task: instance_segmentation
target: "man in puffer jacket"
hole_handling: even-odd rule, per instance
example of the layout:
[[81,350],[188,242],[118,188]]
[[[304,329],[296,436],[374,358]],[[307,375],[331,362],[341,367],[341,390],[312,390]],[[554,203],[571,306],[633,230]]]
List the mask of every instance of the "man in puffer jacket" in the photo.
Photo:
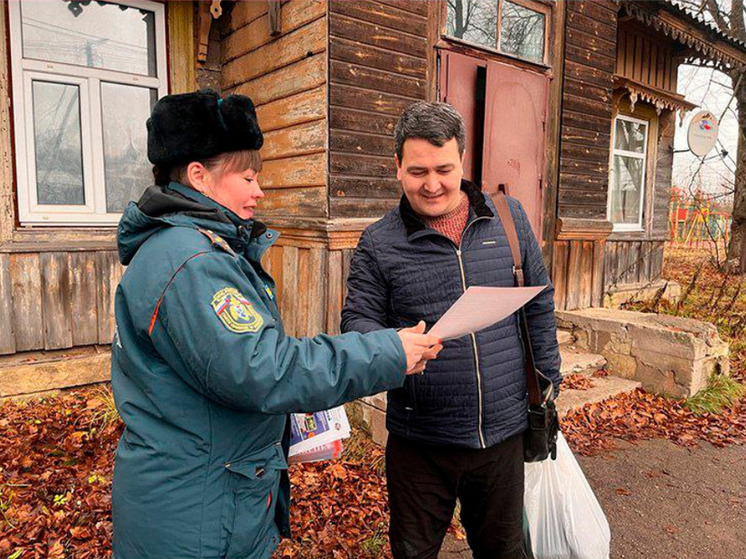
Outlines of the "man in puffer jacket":
[[[482,331],[446,342],[437,361],[429,362],[424,375],[408,377],[403,387],[388,391],[386,464],[391,516],[390,538],[394,558],[436,558],[452,516],[457,498],[461,501],[462,521],[475,558],[512,559],[525,557],[522,530],[523,484],[523,433],[527,426],[527,399],[523,349],[516,314]],[[506,234],[490,197],[483,194],[478,186],[462,179],[465,138],[464,120],[452,106],[441,103],[418,102],[405,110],[395,130],[397,175],[404,192],[399,206],[363,232],[351,264],[347,298],[342,314],[342,331],[370,332],[384,328],[401,328],[423,319],[430,328],[470,285],[514,287],[513,262]],[[518,232],[526,286],[547,285],[546,289],[525,307],[536,366],[558,386],[561,379],[551,283],[524,209],[514,198],[507,199]]]

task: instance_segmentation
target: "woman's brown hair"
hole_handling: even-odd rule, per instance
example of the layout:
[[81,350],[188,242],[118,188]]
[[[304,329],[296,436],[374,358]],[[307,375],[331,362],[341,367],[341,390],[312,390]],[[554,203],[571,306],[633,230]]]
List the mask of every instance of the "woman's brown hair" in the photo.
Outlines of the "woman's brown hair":
[[[262,171],[262,161],[258,150],[239,150],[241,151],[226,152],[198,161],[211,172],[221,175],[226,173],[241,172],[250,169],[257,173]],[[190,162],[170,169],[163,169],[158,166],[153,166],[153,172],[155,184],[161,186],[168,185],[171,180],[191,187],[185,175]]]

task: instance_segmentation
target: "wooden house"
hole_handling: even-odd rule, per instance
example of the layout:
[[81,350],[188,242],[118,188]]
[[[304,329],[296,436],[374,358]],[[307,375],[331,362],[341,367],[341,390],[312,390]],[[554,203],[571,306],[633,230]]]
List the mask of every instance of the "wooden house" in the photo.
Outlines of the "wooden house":
[[0,21],[0,168],[0,396],[32,393],[107,379],[113,296],[122,271],[116,253],[116,224],[123,205],[149,185],[144,122],[157,96],[205,87],[252,96],[265,134],[262,219],[282,233],[265,264],[276,280],[287,331],[298,336],[337,331],[350,257],[362,230],[399,202],[400,190],[394,173],[392,130],[402,109],[418,99],[449,101],[465,115],[469,131],[465,174],[488,189],[501,187],[524,203],[556,284],[558,309],[600,306],[606,292],[628,284],[650,283],[660,275],[667,220],[675,115],[692,107],[676,90],[677,65],[693,58],[724,67],[746,68],[746,47],[670,1],[472,0],[293,0],[203,1],[117,0],[109,2],[3,0]]

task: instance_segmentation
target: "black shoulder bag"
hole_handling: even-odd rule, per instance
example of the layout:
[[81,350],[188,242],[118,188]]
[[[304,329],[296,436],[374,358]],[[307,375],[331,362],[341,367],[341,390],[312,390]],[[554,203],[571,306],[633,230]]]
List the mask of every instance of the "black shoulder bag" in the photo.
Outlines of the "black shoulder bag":
[[[552,459],[556,459],[556,441],[559,428],[557,411],[553,401],[554,386],[551,380],[539,371],[535,365],[524,307],[519,310],[518,319],[525,357],[524,362],[527,380],[528,398],[528,414],[529,428],[524,434],[524,462],[542,462],[551,455]],[[516,287],[524,287],[524,279],[519,242],[515,226],[506,197],[502,192],[491,195],[508,239],[514,263],[513,270]]]

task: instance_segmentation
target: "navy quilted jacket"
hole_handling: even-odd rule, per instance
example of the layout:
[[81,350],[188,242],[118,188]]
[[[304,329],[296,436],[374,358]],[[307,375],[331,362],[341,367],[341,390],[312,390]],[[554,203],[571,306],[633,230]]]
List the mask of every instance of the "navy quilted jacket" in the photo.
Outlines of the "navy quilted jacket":
[[[492,201],[473,184],[463,180],[462,187],[469,197],[470,217],[459,247],[445,236],[426,226],[416,215],[404,196],[399,206],[363,232],[352,260],[348,282],[348,294],[342,314],[342,330],[367,332],[388,327],[398,328],[411,326],[423,319],[430,328],[461,295],[469,285],[514,287],[513,263],[507,238]],[[446,342],[437,359],[428,363],[425,374],[409,376],[402,387],[388,392],[387,428],[392,433],[416,441],[476,448],[490,447],[527,428],[527,402],[523,351],[516,314],[488,328],[475,334]],[[546,289],[525,307],[537,367],[558,385],[561,379],[553,300],[553,289],[525,212],[517,200],[509,198],[509,205],[518,231],[526,285],[547,285]]]

